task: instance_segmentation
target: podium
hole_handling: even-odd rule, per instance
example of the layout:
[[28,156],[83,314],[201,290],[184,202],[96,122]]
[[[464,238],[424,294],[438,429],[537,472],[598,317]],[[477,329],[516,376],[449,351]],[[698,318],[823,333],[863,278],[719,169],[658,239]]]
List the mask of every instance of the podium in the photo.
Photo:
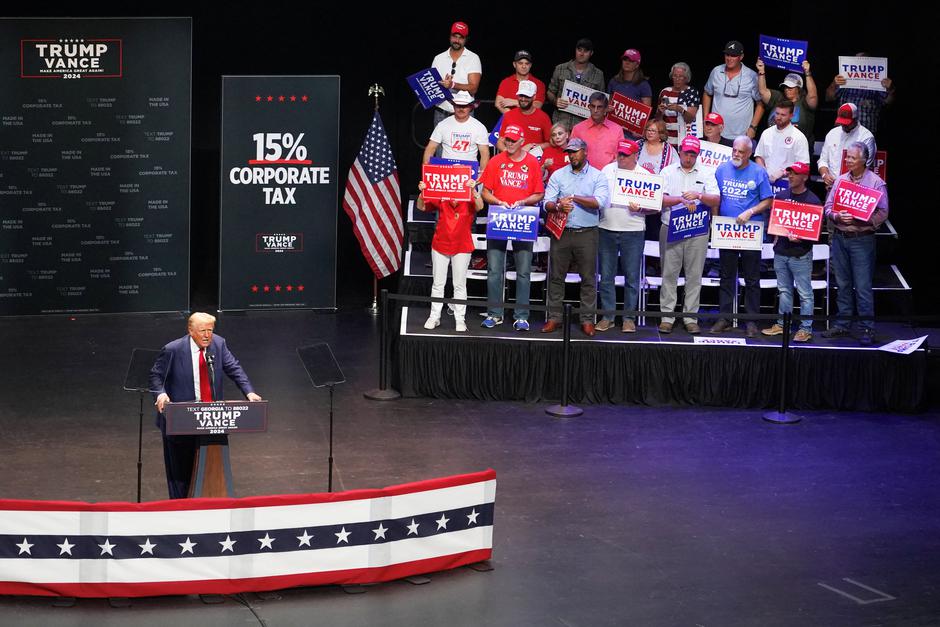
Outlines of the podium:
[[242,401],[187,402],[169,403],[165,404],[166,434],[171,435],[198,435],[198,447],[195,458],[189,498],[210,497],[234,497],[233,479],[228,444],[228,434],[265,432],[267,428],[267,401]]

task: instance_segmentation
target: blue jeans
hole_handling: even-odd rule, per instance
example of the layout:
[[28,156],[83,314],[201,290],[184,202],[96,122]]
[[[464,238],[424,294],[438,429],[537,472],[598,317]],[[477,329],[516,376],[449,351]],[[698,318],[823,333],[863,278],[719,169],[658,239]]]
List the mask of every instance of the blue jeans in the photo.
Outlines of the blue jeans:
[[[793,292],[794,286],[800,298],[800,315],[805,316],[813,316],[814,298],[811,282],[811,277],[813,256],[811,250],[802,256],[798,257],[787,256],[778,254],[774,256],[774,267],[779,295],[778,313],[783,314],[792,312],[793,306]],[[812,331],[812,320],[801,320],[800,328],[808,332]],[[783,326],[783,317],[777,319],[779,325]]]
[[[856,305],[858,316],[874,316],[873,278],[875,261],[875,238],[873,234],[850,238],[844,236],[837,230],[832,236],[831,251],[832,265],[838,286],[837,293],[838,316],[851,316]],[[858,325],[863,329],[874,329],[873,320],[861,320]],[[846,320],[837,320],[833,326],[848,328],[852,325]]]
[[[601,309],[610,310],[616,309],[616,297],[615,278],[619,271],[624,275],[624,310],[638,309],[639,282],[641,261],[645,243],[645,231],[613,231],[600,228],[598,254],[601,275],[599,289]],[[615,316],[611,314],[604,314],[602,318],[612,322]]]
[[[505,278],[506,240],[487,240],[487,299],[492,302],[503,302],[504,295],[503,291]],[[530,301],[530,277],[533,252],[533,242],[512,241],[516,275],[516,305],[528,306]],[[514,318],[518,320],[527,320],[529,316],[529,311],[527,307],[516,307],[514,311]],[[494,317],[503,317],[504,312],[503,308],[489,308],[488,315]]]

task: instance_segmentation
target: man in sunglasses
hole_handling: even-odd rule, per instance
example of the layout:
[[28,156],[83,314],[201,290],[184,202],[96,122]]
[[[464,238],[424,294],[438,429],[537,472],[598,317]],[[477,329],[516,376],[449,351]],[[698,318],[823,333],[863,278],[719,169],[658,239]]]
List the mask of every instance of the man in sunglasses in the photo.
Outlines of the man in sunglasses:
[[740,41],[729,41],[724,48],[725,63],[712,69],[702,95],[703,115],[707,117],[711,111],[719,113],[725,122],[722,137],[732,140],[739,135],[746,135],[753,140],[756,136],[756,131],[764,112],[764,107],[758,87],[758,77],[756,72],[742,63],[744,53],[743,46]]
[[[452,92],[465,91],[474,97],[478,89],[482,75],[482,67],[480,57],[465,47],[466,41],[469,35],[469,28],[467,24],[462,22],[456,22],[451,26],[450,35],[450,43],[449,48],[433,58],[432,67],[437,69],[442,78],[441,85]],[[450,102],[445,101],[436,107],[434,113],[434,122],[435,126],[454,111],[453,107]]]

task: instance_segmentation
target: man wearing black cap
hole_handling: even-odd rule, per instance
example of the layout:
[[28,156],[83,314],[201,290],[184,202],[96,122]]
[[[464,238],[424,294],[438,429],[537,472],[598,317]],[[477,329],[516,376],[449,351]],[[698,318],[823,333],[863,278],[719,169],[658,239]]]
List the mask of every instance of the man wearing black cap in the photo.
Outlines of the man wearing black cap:
[[[482,75],[482,67],[480,57],[464,46],[469,35],[469,26],[463,22],[454,22],[450,30],[450,44],[447,50],[435,56],[432,62],[432,67],[438,70],[442,78],[441,85],[455,93],[459,91],[465,91],[474,97],[478,89]],[[435,126],[454,111],[450,102],[446,101],[436,107],[434,113],[434,122]]]
[[546,95],[549,102],[555,104],[556,110],[552,116],[552,122],[564,124],[570,132],[574,125],[584,119],[564,111],[568,104],[568,100],[563,96],[564,81],[569,80],[602,92],[605,86],[603,72],[590,62],[594,49],[593,42],[585,37],[577,41],[574,59],[556,66],[552,75]]
[[533,99],[533,108],[542,109],[546,96],[546,90],[545,85],[542,81],[531,75],[532,60],[531,55],[527,50],[518,50],[514,57],[513,66],[515,70],[514,74],[502,80],[498,88],[495,103],[497,109],[504,114],[511,108],[518,106],[517,96],[521,82],[530,81],[535,84],[536,89]]
[[752,139],[756,138],[756,131],[764,112],[764,108],[758,87],[758,77],[755,71],[743,65],[742,61],[744,53],[743,45],[738,41],[729,41],[724,48],[725,64],[714,67],[706,83],[702,100],[704,117],[714,110],[724,118],[724,129],[721,136],[731,140],[740,135],[746,135]]

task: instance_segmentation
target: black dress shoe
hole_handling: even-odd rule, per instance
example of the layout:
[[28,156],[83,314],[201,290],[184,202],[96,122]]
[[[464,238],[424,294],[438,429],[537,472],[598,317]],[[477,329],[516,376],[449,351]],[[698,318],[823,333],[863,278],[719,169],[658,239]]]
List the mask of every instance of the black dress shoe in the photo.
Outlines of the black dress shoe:
[[847,328],[840,326],[832,326],[831,328],[825,331],[821,334],[825,339],[830,339],[849,336],[851,334]]
[[719,333],[724,332],[731,328],[731,323],[727,319],[721,318],[714,323],[710,330],[711,333]]

